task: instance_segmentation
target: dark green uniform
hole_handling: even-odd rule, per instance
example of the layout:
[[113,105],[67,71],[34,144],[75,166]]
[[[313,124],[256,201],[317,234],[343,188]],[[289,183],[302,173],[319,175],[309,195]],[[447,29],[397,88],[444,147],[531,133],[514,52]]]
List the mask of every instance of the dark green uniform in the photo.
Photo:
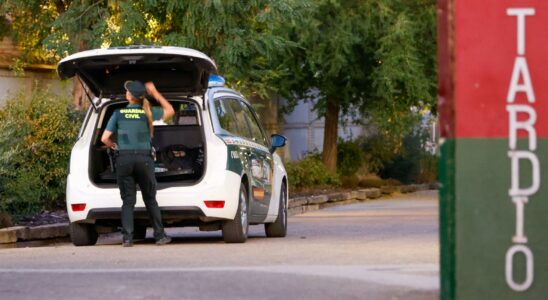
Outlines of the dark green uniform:
[[125,241],[131,241],[134,229],[133,213],[136,200],[136,185],[138,183],[154,230],[154,236],[157,241],[165,236],[161,215],[156,199],[156,181],[154,171],[154,162],[151,155],[151,141],[147,118],[144,111],[140,105],[134,104],[130,104],[125,108],[116,110],[110,119],[107,125],[106,130],[116,133],[119,153],[116,163],[117,180],[123,202],[121,219],[123,228],[122,233]]

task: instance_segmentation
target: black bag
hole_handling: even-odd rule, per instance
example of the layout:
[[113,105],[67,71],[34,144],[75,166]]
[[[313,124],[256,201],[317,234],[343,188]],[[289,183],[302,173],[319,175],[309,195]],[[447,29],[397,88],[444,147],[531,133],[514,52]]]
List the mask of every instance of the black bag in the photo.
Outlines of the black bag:
[[183,145],[170,145],[162,150],[160,153],[160,159],[164,166],[170,171],[187,171],[184,173],[195,173],[199,168],[203,162],[203,154],[201,162],[199,158],[200,156],[201,148],[190,148]]

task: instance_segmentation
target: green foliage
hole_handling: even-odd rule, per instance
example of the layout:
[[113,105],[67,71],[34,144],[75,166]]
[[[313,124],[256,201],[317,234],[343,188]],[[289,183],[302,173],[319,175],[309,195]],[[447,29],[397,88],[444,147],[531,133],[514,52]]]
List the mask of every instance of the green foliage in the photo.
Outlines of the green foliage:
[[[24,51],[23,63],[55,63],[62,57],[84,49],[138,44],[174,45],[198,49],[213,57],[229,85],[241,91],[250,98],[268,98],[275,93],[289,99],[285,111],[290,111],[302,99],[314,99],[320,116],[325,116],[329,102],[332,114],[340,110],[342,114],[359,113],[366,120],[377,127],[383,136],[389,136],[387,143],[397,154],[402,145],[401,139],[415,121],[409,108],[428,109],[435,113],[436,65],[436,0],[390,0],[368,1],[346,0],[316,0],[312,1],[280,0],[219,1],[215,0],[191,1],[146,0],[140,1],[71,0],[3,0],[0,5],[0,28],[8,27],[9,34]],[[379,169],[386,158],[370,158],[373,169]],[[327,145],[336,145],[336,137],[332,140],[324,139]]]
[[71,148],[75,139],[81,119],[81,113],[72,111],[68,105],[68,99],[59,99],[48,91],[35,88],[32,92],[30,99],[21,92],[10,98],[0,112],[0,211],[6,211],[16,217],[59,205],[63,202],[68,163]]
[[[349,0],[315,0],[311,11],[298,27],[287,28],[289,39],[295,42],[299,47],[290,48],[291,55],[286,56],[283,64],[290,75],[283,77],[276,83],[280,92],[289,101],[285,111],[291,111],[296,104],[303,99],[316,100],[315,107],[320,116],[327,116],[328,102],[332,108],[329,113],[333,114],[339,111],[343,114],[358,113],[381,130],[390,132],[391,135],[402,135],[413,121],[409,111],[411,107],[434,110],[436,101],[435,43],[436,39],[435,22],[436,1],[432,0],[405,1],[399,0],[361,1]],[[336,152],[333,146],[337,141],[328,134],[324,134],[324,140],[333,156]],[[326,157],[326,162],[336,160]],[[337,128],[331,122],[329,128]]]
[[[436,78],[435,67],[436,37],[435,0],[406,1],[400,0],[365,1],[343,0],[315,0],[312,12],[296,27],[287,28],[290,39],[300,46],[289,50],[292,54],[285,57],[284,64],[291,75],[279,82],[284,96],[290,100],[287,109],[291,110],[294,105],[303,98],[314,98],[318,100],[316,109],[323,115],[328,101],[337,102],[344,114],[356,109],[364,116],[369,117],[379,126],[392,123],[384,129],[395,132],[404,130],[408,127],[403,116],[408,112],[410,107],[431,108],[435,106],[435,94]],[[317,90],[312,96],[309,90]]]
[[354,188],[352,189],[359,187],[360,180],[358,176],[356,174],[352,174],[352,175],[345,176],[341,176],[340,178],[341,182],[341,186],[345,188]]
[[358,185],[363,188],[381,188],[382,186],[393,185],[398,185],[398,182],[394,180],[384,180],[379,177],[376,175],[371,175],[371,174],[360,179]]
[[387,132],[385,134],[377,133],[367,137],[361,142],[364,152],[367,170],[373,173],[378,173],[386,163],[390,162],[401,150],[401,141],[396,138]]
[[380,188],[384,186],[398,186],[402,184],[400,181],[392,178],[383,179],[373,174],[369,174],[365,176],[361,176],[360,174],[354,174],[350,175],[341,177],[342,186],[346,188],[350,188],[354,189],[359,188]]
[[61,58],[83,49],[141,44],[169,45],[194,48],[204,52],[216,60],[220,71],[227,79],[228,83],[248,95],[266,97],[268,93],[276,90],[270,83],[276,78],[286,75],[278,63],[287,53],[287,48],[297,46],[279,33],[302,18],[308,10],[309,5],[302,1],[286,0],[275,1],[261,0],[239,1],[177,1],[155,0],[138,1],[56,0],[32,0],[28,1],[4,0],[0,5],[0,15],[8,14],[12,20],[9,29],[10,35],[25,51],[25,61],[55,63]]
[[420,48],[427,47],[433,51],[429,55],[435,58],[435,32],[429,31],[433,35],[429,36],[416,30],[417,26],[424,28],[424,22],[430,27],[435,28],[435,19],[424,17],[425,12],[433,12],[435,3],[430,0],[430,5],[417,5],[409,3],[404,4],[394,1],[399,3],[391,6],[389,15],[390,20],[378,29],[379,33],[374,50],[375,64],[370,74],[370,81],[373,88],[370,95],[372,101],[361,106],[363,113],[372,110],[376,113],[369,114],[375,121],[386,129],[396,132],[403,132],[410,122],[406,117],[409,113],[409,109],[414,106],[423,109],[430,109],[435,106],[435,95],[436,79],[435,74],[430,71],[436,67],[430,57],[423,57]]
[[56,4],[63,1],[30,1],[4,0],[0,2],[0,16],[4,16],[4,28],[7,30],[2,32],[2,35],[10,37],[14,40],[22,51],[22,56],[21,58],[24,63],[54,63],[60,58],[55,56],[55,52],[43,46],[43,41],[52,31],[51,25],[59,14]]
[[7,20],[5,16],[0,16],[0,40],[6,36],[9,31],[9,25]]
[[389,160],[385,162],[379,171],[379,175],[383,178],[391,178],[396,179],[406,184],[416,182],[414,183],[432,182],[436,180],[437,176],[437,156],[426,151],[424,147],[428,134],[425,130],[415,130],[405,136],[402,142],[402,149],[398,152]]
[[[308,96],[311,89],[317,89],[319,101],[317,107],[322,114],[325,110],[326,101],[335,101],[341,106],[343,113],[356,109],[382,123],[390,116],[406,110],[412,105],[434,108],[435,92],[436,13],[434,0],[386,0],[378,1],[332,0],[299,1],[291,0],[270,1],[264,0],[238,1],[177,1],[155,0],[135,1],[59,0],[4,0],[0,5],[0,15],[5,16],[0,24],[24,51],[26,63],[46,62],[55,63],[64,56],[84,49],[135,44],[177,45],[199,49],[215,59],[229,83],[249,96],[268,97],[270,91],[285,96],[291,100],[289,108],[298,100]],[[391,123],[400,123],[401,118],[394,118]],[[402,126],[388,126],[389,129],[396,130]]]
[[438,178],[438,156],[434,155],[425,155],[420,156],[419,165],[419,172],[417,177],[416,182],[421,183],[430,183],[437,182]]
[[340,138],[337,148],[337,167],[338,173],[342,176],[347,176],[354,175],[360,168],[364,162],[365,157],[364,152],[360,145],[359,141],[344,141]]
[[291,162],[286,162],[285,167],[288,175],[290,188],[294,190],[309,188],[339,185],[339,177],[330,174],[322,162],[320,156],[314,153],[299,161]]

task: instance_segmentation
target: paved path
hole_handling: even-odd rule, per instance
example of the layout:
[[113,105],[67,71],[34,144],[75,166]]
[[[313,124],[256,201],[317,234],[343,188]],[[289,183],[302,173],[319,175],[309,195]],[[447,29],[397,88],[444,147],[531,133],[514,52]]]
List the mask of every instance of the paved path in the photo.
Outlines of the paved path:
[[214,299],[436,299],[439,293],[437,197],[436,191],[428,191],[317,211],[289,218],[289,235],[282,239],[267,239],[261,226],[251,227],[251,238],[244,244],[223,244],[219,232],[198,232],[195,228],[169,229],[168,233],[175,237],[173,244],[160,247],[154,245],[150,238],[130,248],[121,248],[119,235],[113,235],[100,238],[98,245],[93,247],[74,247],[68,243],[36,248],[0,249],[0,293],[2,299]]

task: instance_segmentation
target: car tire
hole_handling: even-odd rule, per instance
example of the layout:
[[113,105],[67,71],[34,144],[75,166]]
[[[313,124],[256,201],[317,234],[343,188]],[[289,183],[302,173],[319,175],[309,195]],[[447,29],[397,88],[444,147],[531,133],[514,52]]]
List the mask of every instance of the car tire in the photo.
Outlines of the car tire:
[[146,235],[147,227],[144,225],[136,225],[134,229],[133,235],[133,239],[136,240],[141,240],[146,239]]
[[265,232],[267,237],[285,237],[287,233],[287,208],[286,203],[287,195],[287,191],[285,183],[283,183],[281,188],[280,195],[279,204],[278,215],[274,223],[265,223]]
[[223,240],[227,243],[242,243],[246,241],[249,226],[248,219],[248,196],[247,191],[243,182],[240,187],[239,195],[238,200],[238,207],[236,215],[234,219],[223,222],[222,226],[222,230]]
[[93,224],[79,223],[70,223],[69,228],[70,236],[72,241],[75,246],[88,246],[96,244],[98,238],[98,234]]

